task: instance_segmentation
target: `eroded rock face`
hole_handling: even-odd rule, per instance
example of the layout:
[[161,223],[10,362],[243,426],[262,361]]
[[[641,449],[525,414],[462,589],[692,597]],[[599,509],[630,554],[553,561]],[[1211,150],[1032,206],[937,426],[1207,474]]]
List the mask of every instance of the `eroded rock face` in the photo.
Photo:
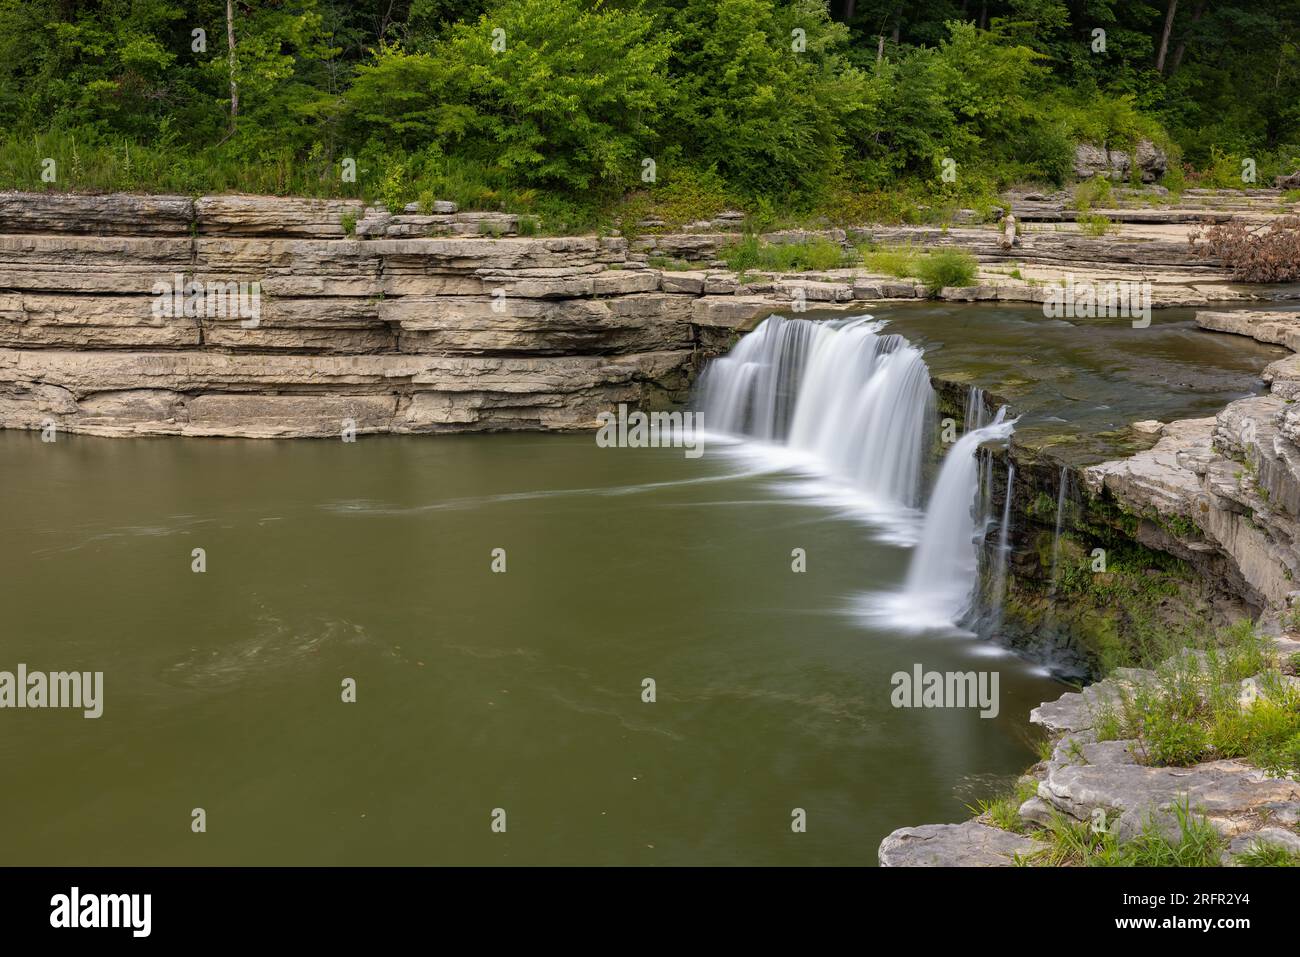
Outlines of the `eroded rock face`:
[[[1300,391],[1300,357],[1292,356],[1269,365],[1264,377],[1272,384],[1271,394],[1232,402],[1215,417],[1168,423],[1154,447],[1126,459],[1103,463],[1085,470],[1083,478],[1093,495],[1105,494],[1125,511],[1142,519],[1137,532],[1138,541],[1204,566],[1213,556],[1225,557],[1237,591],[1261,607],[1281,608],[1300,579],[1300,423],[1293,400]],[[1205,311],[1197,313],[1197,324],[1211,330],[1241,334],[1293,348],[1300,344],[1300,313],[1262,312],[1225,313]]]
[[1135,163],[1142,182],[1151,183],[1162,177],[1167,168],[1167,155],[1149,140],[1142,140],[1137,143],[1132,155],[1122,150],[1110,150],[1105,147],[1084,143],[1077,145],[1075,153],[1074,173],[1083,180],[1098,175],[1117,180],[1128,179]]
[[[741,319],[695,314],[701,290],[678,284],[662,291],[660,272],[629,256],[626,241],[616,237],[513,238],[514,217],[458,212],[451,205],[390,215],[355,201],[220,195],[204,198],[3,194],[0,198],[0,427],[57,429],[106,435],[161,434],[275,437],[338,435],[346,427],[362,433],[592,428],[599,412],[624,402],[653,408],[685,399],[703,330],[731,331]],[[185,297],[200,294],[193,309]]]
[[[715,257],[740,237],[741,215],[729,212],[686,232],[638,237],[524,237],[517,216],[460,211],[447,202],[392,211],[360,202],[236,195],[201,197],[0,193],[0,349],[6,350],[0,427],[30,428],[40,422],[108,435],[144,431],[281,436],[326,434],[337,428],[338,409],[371,395],[350,418],[383,429],[582,428],[603,400],[651,405],[682,400],[698,364],[775,311],[930,296],[916,281],[845,268],[792,275],[729,272]],[[940,299],[1043,302],[1050,282],[1071,270],[1080,281],[1151,280],[1154,305],[1194,304],[1252,294],[1228,286],[1223,268],[1190,255],[1185,236],[1153,228],[1139,235],[1099,239],[1056,229],[1024,232],[1011,251],[1002,247],[998,229],[958,226],[834,229],[763,234],[766,243],[875,241],[971,249],[983,265],[977,285],[942,289]],[[546,360],[535,366],[512,366],[511,394],[533,396],[526,408],[492,398],[496,384],[474,398],[438,379],[476,375],[474,363],[407,376],[407,356]],[[260,307],[255,319],[223,309],[159,311],[155,287],[189,290],[197,282],[203,290],[256,285]],[[265,364],[291,377],[281,382],[237,364],[214,385],[207,356],[296,357],[295,368]],[[120,376],[123,353],[166,371],[164,388],[142,375]],[[363,380],[339,382],[329,358],[366,358]],[[567,372],[594,364],[614,378],[565,390]],[[1277,428],[1294,436],[1298,422],[1289,409]],[[80,355],[73,389],[69,362],[59,352]],[[1027,278],[1013,280],[1005,267],[1011,257]],[[1131,204],[1134,216],[1151,210],[1145,200]],[[270,423],[277,408],[287,417],[280,427]],[[654,269],[655,256],[677,260]]]

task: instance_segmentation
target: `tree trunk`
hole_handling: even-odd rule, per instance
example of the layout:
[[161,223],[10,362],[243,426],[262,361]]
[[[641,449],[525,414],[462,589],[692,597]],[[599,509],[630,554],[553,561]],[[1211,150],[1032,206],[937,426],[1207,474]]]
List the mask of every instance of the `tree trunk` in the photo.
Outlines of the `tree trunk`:
[[1168,0],[1167,12],[1164,23],[1155,67],[1158,73],[1163,74],[1164,70],[1169,40],[1177,8],[1177,0]]
[[878,38],[877,58],[876,59],[877,65],[882,61],[885,43],[885,39],[882,33]]
[[[1185,54],[1188,42],[1188,37],[1186,31],[1181,37],[1175,48],[1170,64],[1170,74],[1176,72],[1180,65]],[[1201,0],[1194,9],[1190,24],[1193,28],[1200,21],[1206,9],[1208,0]]]
[[856,0],[845,0],[844,5],[844,22],[846,23],[850,22],[854,18],[856,11]]
[[987,2],[982,2],[981,4],[980,15],[978,25],[978,29],[983,30],[987,28]]
[[226,12],[231,102],[230,115],[230,133],[234,132],[236,125],[239,107],[238,88],[236,77],[236,44],[234,26],[233,0],[226,0]]

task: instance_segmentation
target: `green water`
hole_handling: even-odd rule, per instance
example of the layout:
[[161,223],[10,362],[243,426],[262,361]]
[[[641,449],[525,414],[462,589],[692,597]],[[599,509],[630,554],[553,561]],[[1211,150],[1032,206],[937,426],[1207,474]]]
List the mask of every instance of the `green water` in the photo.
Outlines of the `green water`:
[[[876,541],[860,522],[774,490],[772,476],[736,476],[745,466],[713,450],[693,462],[674,450],[597,449],[590,436],[385,437],[357,441],[117,440],[0,432],[0,575],[6,598],[0,669],[103,670],[104,716],[91,721],[72,711],[0,710],[0,845],[3,864],[283,863],[636,864],[874,864],[877,842],[895,826],[965,818],[964,805],[1033,762],[1027,709],[1061,688],[1015,658],[982,656],[974,639],[906,637],[870,630],[844,611],[849,596],[902,581],[907,552]],[[936,670],[999,670],[1001,715],[987,720],[968,710],[894,710],[888,676],[917,662]],[[792,548],[807,549],[808,572],[791,572]],[[206,549],[207,573],[191,572],[191,549]],[[491,549],[506,548],[506,573],[491,572]],[[357,703],[340,701],[344,677],[357,680]],[[807,811],[807,833],[791,832],[792,808]],[[207,833],[191,833],[191,810],[206,810]],[[506,810],[507,832],[492,833],[492,809]],[[643,678],[657,681],[657,702],[641,701]]]
[[[359,441],[117,440],[1,432],[0,580],[4,606],[0,669],[103,671],[104,716],[89,721],[76,711],[0,710],[0,864],[873,864],[880,839],[895,827],[968,818],[965,804],[992,793],[1034,760],[1028,709],[1063,689],[1031,666],[971,638],[899,635],[850,613],[864,594],[898,588],[909,556],[844,507],[790,492],[789,474],[754,472],[751,461],[715,447],[691,461],[678,450],[598,449],[591,436],[362,437]],[[897,330],[924,344],[932,369],[1004,391],[1025,414],[1021,433],[1093,435],[1140,418],[1210,414],[1231,398],[1259,390],[1258,371],[1282,351],[1189,329],[1187,315],[1159,313],[1151,330],[1045,323],[1032,309],[934,306],[888,310]],[[919,663],[934,671],[997,670],[1001,714],[892,708],[890,676]],[[807,572],[791,572],[791,549],[807,550]],[[792,809],[807,811],[807,833],[791,832]],[[357,703],[340,701],[343,679],[356,679]],[[191,809],[205,809],[207,832],[191,832]],[[207,572],[191,571],[192,549],[206,549]],[[491,571],[494,548],[506,549],[506,573]],[[491,831],[494,808],[506,810],[506,833]],[[657,701],[642,702],[643,678],[657,682]]]
[[[1268,363],[1289,356],[1289,350],[1234,335],[1206,332],[1195,325],[1195,309],[1155,309],[1148,327],[1134,328],[1130,319],[1045,319],[1040,306],[982,303],[885,304],[867,311],[889,322],[886,331],[900,333],[921,348],[933,374],[985,388],[1011,404],[1020,417],[1014,442],[1037,448],[1050,446],[1056,459],[1074,465],[1091,464],[1135,451],[1126,427],[1134,421],[1212,416],[1233,400],[1267,391],[1259,375]],[[1281,308],[1256,303],[1234,308]]]

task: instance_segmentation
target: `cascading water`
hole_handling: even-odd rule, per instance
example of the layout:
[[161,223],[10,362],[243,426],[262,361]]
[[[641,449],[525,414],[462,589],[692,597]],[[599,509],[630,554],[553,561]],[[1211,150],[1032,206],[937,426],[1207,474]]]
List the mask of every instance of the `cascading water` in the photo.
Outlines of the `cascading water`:
[[[934,416],[935,398],[922,352],[898,335],[882,334],[883,324],[869,317],[821,322],[772,316],[707,368],[701,380],[699,406],[705,429],[798,453],[802,460],[848,484],[878,505],[904,512],[920,505],[922,476]],[[1014,427],[1003,407],[989,423],[984,393],[972,388],[965,411],[965,432],[944,458],[930,499],[903,592],[872,608],[904,628],[954,627],[970,612],[977,585],[980,541],[991,522],[992,455],[980,454],[983,444],[1008,438]]]
[[1010,438],[1016,420],[1006,420],[1004,406],[989,425],[968,432],[955,443],[945,458],[929,503],[919,544],[914,552],[903,592],[889,598],[881,609],[898,626],[916,629],[954,627],[970,612],[978,580],[979,540],[983,531],[976,514],[980,492],[980,463],[977,452],[984,443]]
[[1051,585],[1054,591],[1056,584],[1059,566],[1060,550],[1060,541],[1063,528],[1064,513],[1068,492],[1069,473],[1067,467],[1062,466],[1059,479],[1059,486],[1052,551]]
[[990,597],[991,612],[990,619],[990,633],[996,633],[1001,624],[1007,581],[1007,572],[1009,552],[1009,534],[1015,474],[1015,466],[1009,462],[1002,515],[999,530],[997,549],[994,559],[994,569]]
[[868,496],[876,505],[914,507],[920,504],[922,467],[934,410],[934,395],[921,351],[899,336],[879,333],[884,324],[868,317],[820,322],[771,316],[707,369],[701,381],[701,419],[708,430],[775,443],[804,454],[820,468]]

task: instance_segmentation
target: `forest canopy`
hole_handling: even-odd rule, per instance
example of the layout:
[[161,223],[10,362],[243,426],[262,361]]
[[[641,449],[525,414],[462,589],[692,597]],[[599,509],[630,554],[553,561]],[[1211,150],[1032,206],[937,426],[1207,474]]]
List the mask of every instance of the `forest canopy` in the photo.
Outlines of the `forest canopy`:
[[[1061,184],[1071,175],[1076,143],[1126,149],[1150,139],[1171,157],[1166,185],[1177,190],[1188,179],[1241,187],[1241,160],[1253,159],[1261,185],[1300,164],[1300,0],[1157,0],[970,0],[909,4],[888,0],[286,0],[106,0],[0,0],[0,187],[201,192],[225,190],[363,196],[393,205],[447,198],[469,207],[535,212],[554,225],[586,223],[613,207],[639,203],[663,217],[705,216],[729,204],[772,217],[798,210],[864,210],[880,215],[939,196],[976,201],[1014,183]],[[41,178],[47,158],[57,160],[57,179]]]

